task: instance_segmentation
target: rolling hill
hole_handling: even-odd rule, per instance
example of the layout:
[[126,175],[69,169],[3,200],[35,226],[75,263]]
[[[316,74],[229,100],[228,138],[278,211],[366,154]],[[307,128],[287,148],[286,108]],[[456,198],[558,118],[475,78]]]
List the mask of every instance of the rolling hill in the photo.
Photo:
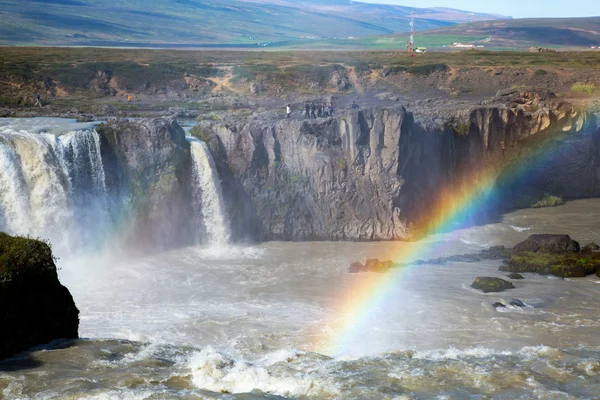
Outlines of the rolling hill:
[[533,19],[522,19],[495,21],[486,21],[462,24],[430,30],[421,33],[426,41],[428,36],[448,36],[460,39],[465,37],[467,42],[473,37],[486,37],[486,47],[509,48],[524,48],[532,46],[541,47],[587,47],[600,45],[600,17],[588,17],[586,18],[555,18]]
[[156,0],[1,0],[0,5],[0,45],[41,45],[190,46],[194,45],[248,47],[275,43],[282,44],[314,40],[382,35],[405,31],[408,27],[411,11],[416,16],[418,29],[431,29],[445,27],[461,22],[496,19],[500,16],[445,9],[420,9],[398,6],[362,3],[346,0],[174,0],[167,1]]

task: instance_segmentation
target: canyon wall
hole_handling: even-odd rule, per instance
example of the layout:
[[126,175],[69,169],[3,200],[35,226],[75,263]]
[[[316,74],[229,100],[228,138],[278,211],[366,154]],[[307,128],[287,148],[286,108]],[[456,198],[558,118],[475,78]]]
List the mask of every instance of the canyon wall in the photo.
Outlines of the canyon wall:
[[356,111],[348,110],[340,117],[311,120],[289,120],[258,117],[249,121],[203,121],[193,131],[195,135],[208,143],[223,183],[224,196],[237,236],[270,240],[379,240],[410,239],[414,233],[412,227],[435,207],[441,190],[453,190],[482,175],[497,173],[500,185],[505,185],[501,202],[510,209],[513,196],[538,192],[549,192],[566,197],[587,197],[600,195],[600,154],[595,122],[588,114],[579,111],[570,104],[559,101],[550,93],[508,91],[479,106],[441,116],[432,124],[418,121],[402,106],[384,109],[375,107]]

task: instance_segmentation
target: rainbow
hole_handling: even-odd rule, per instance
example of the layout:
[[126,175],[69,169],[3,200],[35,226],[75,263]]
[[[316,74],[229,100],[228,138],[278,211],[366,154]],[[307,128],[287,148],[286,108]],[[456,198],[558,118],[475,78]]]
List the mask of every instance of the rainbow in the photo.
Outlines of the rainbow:
[[[555,157],[556,140],[564,135],[549,135],[549,137],[536,145],[534,150],[530,150],[512,160],[501,170],[490,168],[486,171],[479,171],[468,176],[459,187],[441,190],[430,214],[417,223],[414,227],[423,237],[448,232],[465,225],[474,217],[486,211],[501,195],[498,183],[509,184],[517,182],[538,169],[550,167]],[[322,332],[329,332],[327,339],[314,350],[321,353],[336,356],[347,354],[350,345],[356,341],[360,332],[364,332],[373,311],[384,307],[387,299],[400,280],[419,265],[410,263],[418,259],[424,260],[438,257],[446,242],[431,245],[431,241],[421,240],[410,246],[403,246],[393,261],[401,266],[383,274],[365,273],[349,288],[344,288],[344,292],[337,297],[339,304],[334,305],[334,314],[320,327]],[[570,157],[575,150],[568,147],[561,149],[562,156]]]

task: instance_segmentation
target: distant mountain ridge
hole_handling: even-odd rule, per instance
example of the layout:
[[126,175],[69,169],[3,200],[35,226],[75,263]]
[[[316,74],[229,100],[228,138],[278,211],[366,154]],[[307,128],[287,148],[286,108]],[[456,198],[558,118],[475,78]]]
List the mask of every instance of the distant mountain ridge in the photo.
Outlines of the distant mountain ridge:
[[423,30],[445,27],[462,22],[496,19],[500,16],[447,9],[424,9],[391,5],[362,3],[348,0],[175,0],[168,1],[153,0],[0,0],[0,44],[81,45],[107,44],[118,45],[134,43],[145,44],[171,44],[252,46],[272,42],[292,42],[298,40],[330,38],[342,38],[390,34],[408,30],[411,11],[416,19],[417,29]]

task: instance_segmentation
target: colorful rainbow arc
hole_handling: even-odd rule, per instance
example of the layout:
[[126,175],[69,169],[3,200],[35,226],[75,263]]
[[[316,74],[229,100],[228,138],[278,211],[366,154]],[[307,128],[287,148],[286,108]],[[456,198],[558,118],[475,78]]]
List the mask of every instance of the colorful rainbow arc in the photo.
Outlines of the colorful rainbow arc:
[[[405,246],[395,258],[394,263],[404,265],[383,274],[368,273],[362,276],[353,287],[344,289],[338,298],[339,304],[333,308],[337,311],[326,322],[324,331],[332,332],[327,341],[315,350],[321,353],[335,356],[344,354],[349,350],[349,346],[357,340],[360,333],[365,331],[373,310],[383,308],[386,300],[399,281],[417,266],[409,262],[419,259],[428,259],[435,258],[442,248],[443,243],[432,245],[430,241],[421,240],[410,246]],[[435,211],[418,223],[419,232],[427,236],[450,231],[464,225],[474,217],[486,211],[494,201],[500,198],[500,189],[498,183],[500,178],[504,185],[516,182],[537,168],[545,168],[551,165],[557,137],[550,135],[547,139],[537,145],[534,150],[522,154],[501,171],[491,168],[487,171],[473,173],[461,187],[443,191],[438,196],[437,203],[430,209]],[[561,150],[563,157],[569,157],[569,148]]]

